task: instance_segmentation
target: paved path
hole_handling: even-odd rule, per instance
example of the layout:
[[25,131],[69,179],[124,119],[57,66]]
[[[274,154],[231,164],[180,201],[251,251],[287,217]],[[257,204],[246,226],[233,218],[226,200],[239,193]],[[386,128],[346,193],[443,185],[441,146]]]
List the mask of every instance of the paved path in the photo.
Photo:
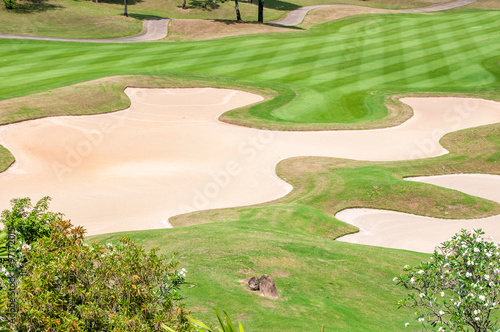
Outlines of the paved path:
[[[275,21],[268,22],[268,24],[276,26],[294,26],[300,24],[304,19],[306,15],[310,10],[323,7],[327,7],[346,6],[344,5],[315,5],[311,6],[305,6],[292,11],[288,15],[282,19]],[[446,10],[470,4],[478,0],[456,0],[447,3],[429,6],[429,7],[409,9],[395,10],[395,12],[411,13],[428,12],[432,12]]]
[[45,40],[55,41],[76,42],[110,43],[118,43],[141,42],[158,40],[166,37],[168,30],[168,23],[171,19],[165,18],[160,19],[147,19],[143,21],[143,26],[142,30],[139,34],[131,36],[111,39],[84,39],[62,38],[52,37],[32,36],[20,35],[0,34],[0,38],[15,39]]
[[[78,42],[111,43],[118,43],[141,42],[158,40],[166,37],[168,32],[168,23],[171,19],[164,18],[162,19],[147,19],[143,21],[143,29],[139,34],[131,36],[118,38],[106,39],[82,39],[66,38],[50,37],[4,34],[0,34],[0,38],[9,39],[21,39]],[[284,18],[276,21],[267,22],[267,24],[277,26],[294,26],[299,24],[304,20],[305,16],[310,10],[323,7],[344,6],[342,5],[314,5],[310,6],[305,6],[292,11]],[[431,6],[423,8],[409,9],[399,10],[399,12],[411,13],[422,12],[431,12],[445,10],[470,4],[478,0],[457,0],[450,2]]]

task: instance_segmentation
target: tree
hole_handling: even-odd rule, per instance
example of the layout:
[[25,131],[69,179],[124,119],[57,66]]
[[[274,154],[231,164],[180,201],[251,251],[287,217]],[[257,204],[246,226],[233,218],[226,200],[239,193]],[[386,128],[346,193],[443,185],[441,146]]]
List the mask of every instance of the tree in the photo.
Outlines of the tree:
[[460,233],[455,234],[452,239],[441,244],[427,262],[422,262],[419,266],[413,267],[406,265],[403,270],[407,273],[393,279],[396,283],[411,291],[404,300],[399,301],[400,307],[404,306],[417,309],[417,320],[425,328],[429,327],[438,328],[438,331],[467,331],[471,330],[476,332],[497,331],[497,327],[491,318],[492,313],[499,309],[500,275],[500,249],[496,243],[486,241],[481,237],[485,233],[480,229],[474,229],[472,232],[462,229]]
[[[19,221],[14,225],[46,225],[46,215],[54,216],[48,224],[49,230],[28,245],[25,241],[34,238],[27,234],[40,234],[39,227],[20,227],[26,234],[19,232],[15,244],[16,256],[15,267],[17,278],[15,283],[16,309],[12,314],[15,319],[12,328],[17,331],[162,331],[161,324],[167,324],[179,331],[189,330],[189,325],[179,292],[180,285],[184,282],[185,269],[177,269],[178,263],[173,256],[158,255],[158,247],[148,251],[128,238],[122,238],[117,245],[94,242],[90,244],[84,243],[84,230],[82,226],[75,227],[60,214],[51,214],[46,211],[48,198],[32,209],[28,199],[16,200],[12,211],[3,212],[7,221]],[[0,269],[0,312],[5,312],[10,304],[2,300],[13,291],[8,286],[14,269],[4,264]]]
[[242,20],[239,8],[239,4],[238,0],[234,0],[235,2],[235,6],[237,21],[241,21]]
[[264,4],[264,0],[259,0],[258,3],[258,22],[263,23],[263,16]]

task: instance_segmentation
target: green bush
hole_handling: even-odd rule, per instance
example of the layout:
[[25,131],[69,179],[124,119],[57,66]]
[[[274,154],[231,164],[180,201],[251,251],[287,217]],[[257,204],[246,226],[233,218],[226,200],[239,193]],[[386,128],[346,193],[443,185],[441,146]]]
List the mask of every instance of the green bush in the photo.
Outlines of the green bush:
[[3,0],[6,8],[9,9],[14,9],[16,6],[16,0]]
[[51,223],[52,223],[63,218],[63,214],[50,212],[48,208],[51,198],[47,196],[40,200],[33,206],[30,199],[28,198],[15,199],[11,200],[12,210],[4,210],[1,215],[0,221],[4,224],[6,229],[12,228],[16,234],[17,240],[28,245],[43,237],[49,236],[52,230]]
[[17,288],[17,312],[15,328],[19,331],[159,331],[163,322],[179,331],[185,331],[189,329],[186,313],[180,301],[179,287],[184,281],[184,270],[176,271],[175,253],[170,259],[163,255],[159,256],[156,248],[149,251],[127,238],[121,239],[118,245],[94,243],[90,244],[84,243],[84,229],[80,227],[73,227],[69,221],[57,218],[50,223],[51,230],[48,237],[43,237],[23,250],[26,260]]

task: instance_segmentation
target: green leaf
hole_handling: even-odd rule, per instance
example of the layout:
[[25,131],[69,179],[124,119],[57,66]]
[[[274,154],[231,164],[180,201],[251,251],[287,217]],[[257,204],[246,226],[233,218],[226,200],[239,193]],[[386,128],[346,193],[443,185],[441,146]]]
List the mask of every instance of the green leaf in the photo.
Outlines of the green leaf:
[[203,331],[199,329],[200,327],[209,331],[210,331],[210,328],[205,324],[189,316],[187,316],[187,318],[190,322],[192,326],[200,331]]
[[224,311],[225,316],[227,325],[229,329],[230,332],[237,332],[231,320],[226,311]]
[[169,332],[176,332],[176,331],[164,324],[161,324],[161,327],[165,330]]

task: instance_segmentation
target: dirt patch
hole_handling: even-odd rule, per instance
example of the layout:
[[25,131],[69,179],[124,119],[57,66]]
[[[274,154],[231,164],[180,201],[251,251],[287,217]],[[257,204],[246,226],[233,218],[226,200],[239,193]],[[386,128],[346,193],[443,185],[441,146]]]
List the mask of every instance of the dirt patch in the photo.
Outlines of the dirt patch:
[[271,26],[269,25],[251,22],[241,22],[217,20],[185,19],[176,19],[171,22],[169,28],[169,36],[162,41],[180,42],[178,41],[194,41],[211,39],[250,34],[268,33],[277,32],[285,32],[296,31],[289,28]]

